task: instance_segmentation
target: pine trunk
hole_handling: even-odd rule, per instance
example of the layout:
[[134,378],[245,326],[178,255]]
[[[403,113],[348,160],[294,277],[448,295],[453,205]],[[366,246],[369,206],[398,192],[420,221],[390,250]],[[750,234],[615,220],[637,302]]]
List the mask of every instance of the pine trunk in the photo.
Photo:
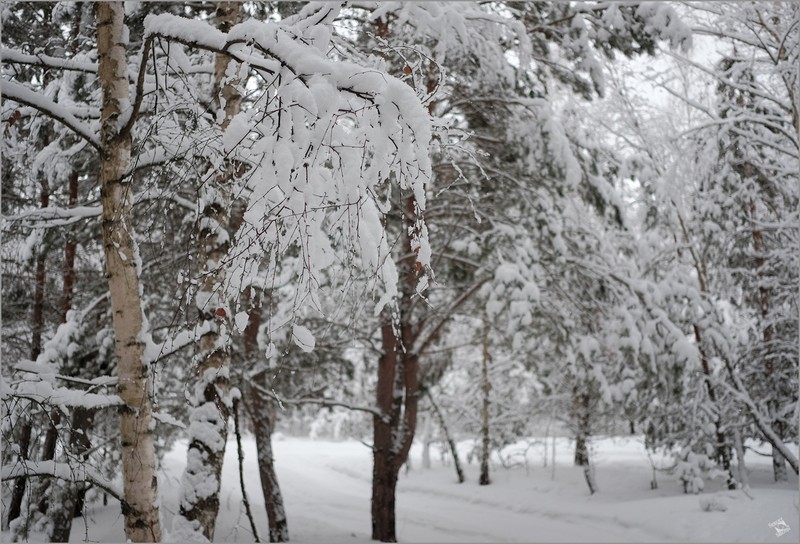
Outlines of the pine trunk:
[[405,354],[398,351],[398,343],[391,323],[385,323],[382,327],[384,353],[379,363],[379,372],[377,390],[377,403],[380,411],[385,417],[374,416],[372,506],[372,539],[384,542],[396,542],[395,515],[395,494],[399,470],[405,461],[413,438],[418,390],[416,357],[408,356],[404,362],[398,364]]
[[[276,415],[274,404],[256,390],[252,389],[247,392],[248,408],[257,446],[259,471],[263,495],[267,512],[270,542],[289,542],[288,524],[274,462],[274,458],[271,440]],[[266,381],[263,373],[257,376],[252,380],[261,387],[267,387]]]
[[491,384],[489,380],[489,359],[490,361],[488,342],[488,323],[485,323],[485,329],[483,341],[482,374],[482,391],[483,395],[482,412],[482,426],[481,430],[482,438],[482,442],[481,463],[479,485],[489,485],[490,481],[489,472],[490,442],[490,423],[489,419],[490,411],[490,398]]
[[156,462],[153,437],[151,392],[149,388],[148,367],[144,361],[144,329],[138,261],[138,250],[133,235],[133,221],[131,207],[132,187],[126,174],[130,163],[131,137],[129,130],[120,131],[118,120],[129,109],[130,97],[126,58],[127,32],[124,25],[124,2],[97,2],[96,7],[98,55],[98,79],[102,95],[101,162],[100,172],[104,255],[112,311],[120,397],[124,403],[120,410],[120,432],[124,501],[122,505],[126,538],[135,542],[157,542],[161,540],[156,473]]
[[[30,359],[36,361],[41,351],[42,341],[42,333],[44,325],[44,293],[46,281],[46,257],[41,248],[36,258],[34,285],[34,295],[31,328],[32,334]],[[4,521],[4,527],[8,528],[8,523],[19,517],[27,482],[27,478],[20,478],[15,481],[6,519]],[[19,441],[20,457],[23,462],[28,459],[32,429],[28,416],[23,416],[23,421],[20,431]],[[50,190],[47,179],[41,178],[40,208],[45,208],[49,207]]]
[[[758,297],[762,322],[762,332],[764,348],[763,353],[766,379],[773,384],[771,390],[778,392],[776,370],[771,357],[773,331],[769,319],[770,294],[764,282],[764,273],[766,261],[764,254],[763,232],[756,226],[757,212],[756,204],[751,201],[750,208],[751,221],[753,228],[752,234],[755,259],[756,276],[758,287]],[[788,473],[786,465],[786,459],[773,444],[772,449],[772,460],[774,481],[788,481]],[[783,441],[782,426],[775,416],[778,410],[778,401],[772,397],[767,403],[767,407],[770,423],[777,437]],[[745,162],[744,168],[746,175],[750,173],[751,165]]]
[[411,228],[407,220],[415,215],[414,198],[409,198],[401,227],[404,234],[402,247],[404,256],[399,262],[398,271],[401,279],[398,306],[399,319],[394,323],[390,309],[384,309],[381,330],[382,353],[378,365],[378,379],[376,389],[376,405],[382,416],[375,415],[373,419],[373,471],[372,494],[372,539],[387,542],[396,542],[395,513],[395,493],[399,470],[407,458],[415,432],[419,392],[419,357],[412,350],[417,337],[411,322],[411,313],[417,278],[415,254],[411,246]]
[[[11,500],[3,526],[6,531],[10,522],[16,519],[20,516],[22,503],[24,496],[27,478],[18,478],[14,483]],[[22,422],[17,443],[20,451],[19,455],[22,462],[24,462],[28,459],[32,430],[31,420],[24,414],[20,419]]]
[[[52,526],[50,537],[50,542],[68,542],[74,518],[82,513],[86,489],[86,484],[82,482],[59,481],[52,493],[52,502],[47,514],[51,520]],[[87,462],[88,453],[91,448],[89,434],[94,422],[94,410],[83,407],[76,407],[73,411],[69,444],[70,456],[77,459],[82,463]]]
[[[42,461],[50,461],[54,459],[58,439],[59,427],[61,423],[61,411],[57,409],[53,409],[50,415],[49,422],[43,444],[41,458]],[[51,482],[48,478],[41,483],[37,492],[38,496],[37,510],[44,515],[47,511],[49,500],[49,489]]]
[[593,467],[591,466],[588,442],[591,432],[590,401],[590,396],[588,392],[582,391],[576,386],[573,392],[573,404],[577,420],[576,445],[574,464],[583,467],[584,475],[590,494],[594,494],[597,490]]
[[[42,514],[46,509],[51,522],[50,542],[67,542],[70,536],[73,519],[82,512],[86,490],[86,485],[59,481],[54,490],[46,495],[51,495],[50,506],[43,502]],[[61,323],[66,323],[68,313],[71,308],[74,291],[76,244],[74,238],[70,236],[65,245],[64,254],[63,283],[61,307]],[[95,415],[85,408],[75,407],[72,417],[70,445],[74,453],[81,456],[92,447],[88,437]],[[78,173],[72,173],[68,183],[68,202],[70,207],[77,205],[78,181]],[[53,456],[57,430],[53,426],[47,439],[52,441],[47,455]],[[44,495],[42,501],[49,500]]]
[[726,474],[726,483],[729,490],[736,490],[736,482],[733,476],[731,460],[731,450],[722,428],[721,416],[719,412],[715,389],[713,387],[711,382],[712,376],[710,369],[706,352],[702,340],[702,334],[699,325],[695,324],[693,326],[695,338],[699,351],[701,359],[701,365],[705,378],[706,389],[713,409],[714,423],[713,421],[716,442],[715,449],[716,459],[721,465]]
[[396,542],[395,501],[398,472],[394,467],[396,463],[395,456],[383,448],[381,451],[375,450],[374,457],[372,503],[372,539],[384,542]]
[[396,460],[394,433],[399,423],[401,397],[395,395],[395,388],[397,365],[396,339],[392,324],[388,322],[381,327],[383,352],[378,364],[377,405],[384,417],[373,416],[373,469],[372,492],[372,539],[384,542],[396,542],[395,521],[395,492],[399,465]]
[[[259,470],[263,496],[268,520],[270,542],[289,542],[288,523],[275,467],[271,438],[275,427],[276,415],[274,403],[255,388],[249,388],[245,392],[246,404],[256,441]],[[261,294],[248,287],[243,297],[250,306],[248,313],[248,323],[244,331],[244,359],[251,362],[257,353],[257,337],[261,322],[262,302]],[[266,374],[262,373],[252,377],[253,382],[262,388],[267,388]]]
[[[75,270],[75,261],[77,248],[77,244],[73,236],[69,235],[65,244],[64,255],[63,280],[61,318],[62,323],[67,322],[67,313],[71,309],[74,292]],[[72,173],[69,180],[68,189],[68,205],[71,209],[77,205],[78,189],[78,173]]]

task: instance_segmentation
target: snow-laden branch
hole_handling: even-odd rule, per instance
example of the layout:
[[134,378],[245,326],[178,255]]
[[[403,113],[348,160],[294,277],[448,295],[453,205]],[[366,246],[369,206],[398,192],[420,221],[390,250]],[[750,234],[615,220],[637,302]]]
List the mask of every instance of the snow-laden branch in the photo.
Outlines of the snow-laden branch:
[[68,463],[51,461],[24,461],[20,460],[16,464],[3,466],[0,470],[0,480],[4,481],[38,476],[43,477],[55,477],[72,483],[84,482],[89,483],[101,489],[118,500],[123,501],[123,490],[108,480],[97,470],[84,464],[73,466]]
[[[328,56],[329,27],[339,8],[329,5],[306,9],[294,26],[250,19],[234,26],[225,34],[204,22],[166,14],[150,15],[145,19],[145,42],[158,38],[191,48],[223,54],[240,65],[238,70],[259,73],[268,89],[247,109],[234,116],[222,133],[222,152],[217,159],[251,166],[239,189],[249,197],[242,223],[227,256],[222,261],[228,268],[225,296],[237,297],[265,259],[276,262],[294,245],[302,250],[302,289],[315,290],[316,274],[333,263],[336,243],[329,234],[341,225],[355,234],[349,241],[361,258],[356,265],[376,275],[385,285],[385,294],[376,305],[382,307],[397,294],[397,271],[386,257],[389,251],[381,220],[388,206],[379,200],[380,187],[391,180],[414,195],[416,224],[413,243],[418,263],[430,266],[430,250],[423,218],[426,202],[426,187],[432,175],[430,161],[431,117],[412,87],[381,70]],[[147,65],[152,45],[143,44],[133,105],[145,91]],[[145,162],[164,160],[173,154],[169,151],[160,155],[155,151]],[[340,224],[331,224],[330,212],[342,209],[347,211],[333,220]],[[131,119],[122,119],[123,131],[130,125]]]
[[40,404],[46,404],[56,406],[79,407],[90,409],[96,409],[123,405],[123,403],[119,396],[114,394],[101,394],[91,393],[86,391],[60,387],[55,387],[47,380],[24,380],[15,384],[15,390],[2,397],[24,398]]
[[755,424],[770,444],[780,452],[790,465],[796,475],[800,469],[798,459],[786,446],[783,441],[775,432],[765,416],[758,407],[755,402],[749,394],[741,379],[732,367],[731,363],[727,359],[722,357],[729,375],[735,386],[732,386],[723,380],[719,380],[723,387],[745,406],[752,417]]
[[706,67],[699,63],[691,60],[682,55],[668,51],[663,51],[663,53],[668,55],[679,61],[687,64],[711,76],[727,86],[740,91],[750,93],[763,99],[774,103],[784,111],[790,113],[792,112],[791,104],[782,101],[776,97],[752,86],[745,86],[725,77],[711,69]]
[[35,92],[14,81],[4,79],[0,81],[0,91],[5,99],[12,100],[18,103],[32,107],[49,117],[59,122],[92,145],[95,149],[100,150],[100,144],[96,132],[77,118],[65,108],[43,95]]
[[[33,209],[14,215],[5,217],[4,220],[8,222],[22,222],[26,221],[33,222],[39,221],[46,223],[37,227],[52,227],[65,226],[81,220],[99,217],[102,212],[101,206],[79,206],[71,208],[53,207]],[[196,211],[196,204],[172,192],[166,192],[152,189],[148,189],[133,196],[133,206],[152,200],[171,200],[182,207],[192,211]]]
[[34,374],[40,376],[40,378],[48,380],[54,379],[87,386],[91,388],[97,387],[117,385],[117,377],[111,376],[103,376],[96,378],[88,379],[66,376],[59,374],[53,374],[48,366],[37,363],[33,361],[21,361],[14,366],[14,370]]
[[44,68],[50,68],[77,71],[88,73],[97,73],[98,67],[96,63],[74,58],[70,59],[66,59],[42,54],[28,55],[12,49],[2,48],[0,51],[0,58],[4,64],[18,64],[31,65]]
[[297,14],[289,16],[282,20],[282,24],[302,32],[316,25],[327,24],[333,22],[347,2],[308,2]]
[[70,208],[54,207],[40,208],[23,212],[16,215],[4,217],[5,221],[11,222],[24,221],[52,221],[57,220],[61,221],[58,225],[64,225],[72,223],[82,219],[96,217],[101,214],[101,206],[81,206]]

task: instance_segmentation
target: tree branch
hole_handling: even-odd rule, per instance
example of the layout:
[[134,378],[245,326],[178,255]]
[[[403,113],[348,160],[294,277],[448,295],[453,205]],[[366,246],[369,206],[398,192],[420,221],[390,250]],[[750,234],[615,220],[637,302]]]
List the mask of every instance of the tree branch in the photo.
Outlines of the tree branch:
[[41,54],[31,55],[27,55],[13,49],[3,48],[0,52],[0,58],[2,58],[2,63],[31,65],[43,68],[47,68],[69,70],[96,74],[98,69],[97,63],[79,61],[75,59],[65,59]]
[[375,408],[362,406],[355,406],[344,402],[323,398],[305,398],[295,399],[281,398],[274,392],[254,382],[249,385],[255,390],[262,394],[266,395],[277,402],[281,405],[286,404],[292,405],[317,404],[323,407],[341,407],[349,410],[366,412],[378,417],[382,420],[388,423],[388,416],[384,414],[379,410]]
[[793,455],[773,429],[750,396],[741,380],[726,357],[722,358],[734,385],[733,387],[724,381],[720,380],[720,383],[738,400],[744,404],[751,415],[756,425],[770,444],[780,452],[790,465],[795,473],[798,474],[798,458]]
[[100,151],[100,142],[92,131],[73,115],[48,98],[14,81],[3,79],[0,82],[0,90],[5,98],[33,108],[59,122],[92,145],[96,150]]
[[123,503],[123,492],[112,483],[105,479],[103,475],[94,468],[84,465],[74,467],[67,463],[51,461],[41,461],[37,462],[31,461],[21,462],[4,466],[0,470],[0,477],[3,481],[37,476],[58,478],[72,483],[84,482],[89,483],[101,489]]
[[132,129],[141,106],[144,94],[143,89],[146,72],[146,68],[148,59],[155,35],[151,35],[146,38],[143,47],[135,90],[134,102],[129,117],[120,131],[120,134],[128,134]]
[[479,280],[471,287],[456,299],[437,324],[427,335],[420,334],[417,341],[411,351],[419,356],[425,353],[430,346],[436,339],[443,328],[455,312],[461,306],[491,278],[487,276],[483,279]]

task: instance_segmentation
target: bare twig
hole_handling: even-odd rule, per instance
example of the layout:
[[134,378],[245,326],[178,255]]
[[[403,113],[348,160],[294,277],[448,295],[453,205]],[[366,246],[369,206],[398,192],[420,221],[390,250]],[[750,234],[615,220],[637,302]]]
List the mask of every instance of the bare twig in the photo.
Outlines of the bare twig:
[[239,398],[233,400],[233,411],[234,429],[237,443],[238,461],[240,483],[245,511],[250,524],[253,536],[255,542],[260,542],[255,522],[252,513],[245,487],[243,464],[244,459],[241,435],[239,419]]

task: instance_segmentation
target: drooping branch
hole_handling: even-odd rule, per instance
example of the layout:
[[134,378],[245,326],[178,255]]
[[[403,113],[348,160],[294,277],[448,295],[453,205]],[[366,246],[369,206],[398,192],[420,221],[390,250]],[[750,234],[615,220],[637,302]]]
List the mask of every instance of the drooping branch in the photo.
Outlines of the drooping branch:
[[238,464],[240,485],[242,493],[242,500],[255,542],[259,544],[260,540],[246,491],[243,466],[244,457],[240,427],[239,406],[239,399],[235,397],[232,406],[234,429],[237,444]]
[[100,151],[100,144],[96,133],[64,108],[50,99],[41,94],[37,93],[14,81],[3,79],[0,82],[0,89],[4,98],[33,108],[63,125],[85,140],[97,150]]
[[774,431],[768,421],[769,418],[762,413],[752,398],[748,393],[745,386],[727,358],[722,357],[729,375],[734,385],[732,386],[726,382],[721,380],[719,382],[738,400],[744,405],[752,417],[755,424],[770,444],[779,451],[788,462],[796,474],[798,474],[799,466],[798,458],[789,450],[781,439]]
[[89,483],[101,489],[121,502],[124,502],[122,490],[104,477],[100,472],[93,468],[85,465],[73,466],[68,463],[49,461],[34,462],[29,460],[28,462],[3,466],[0,470],[0,479],[7,480],[39,476],[44,477],[53,477],[74,483],[84,482]]

